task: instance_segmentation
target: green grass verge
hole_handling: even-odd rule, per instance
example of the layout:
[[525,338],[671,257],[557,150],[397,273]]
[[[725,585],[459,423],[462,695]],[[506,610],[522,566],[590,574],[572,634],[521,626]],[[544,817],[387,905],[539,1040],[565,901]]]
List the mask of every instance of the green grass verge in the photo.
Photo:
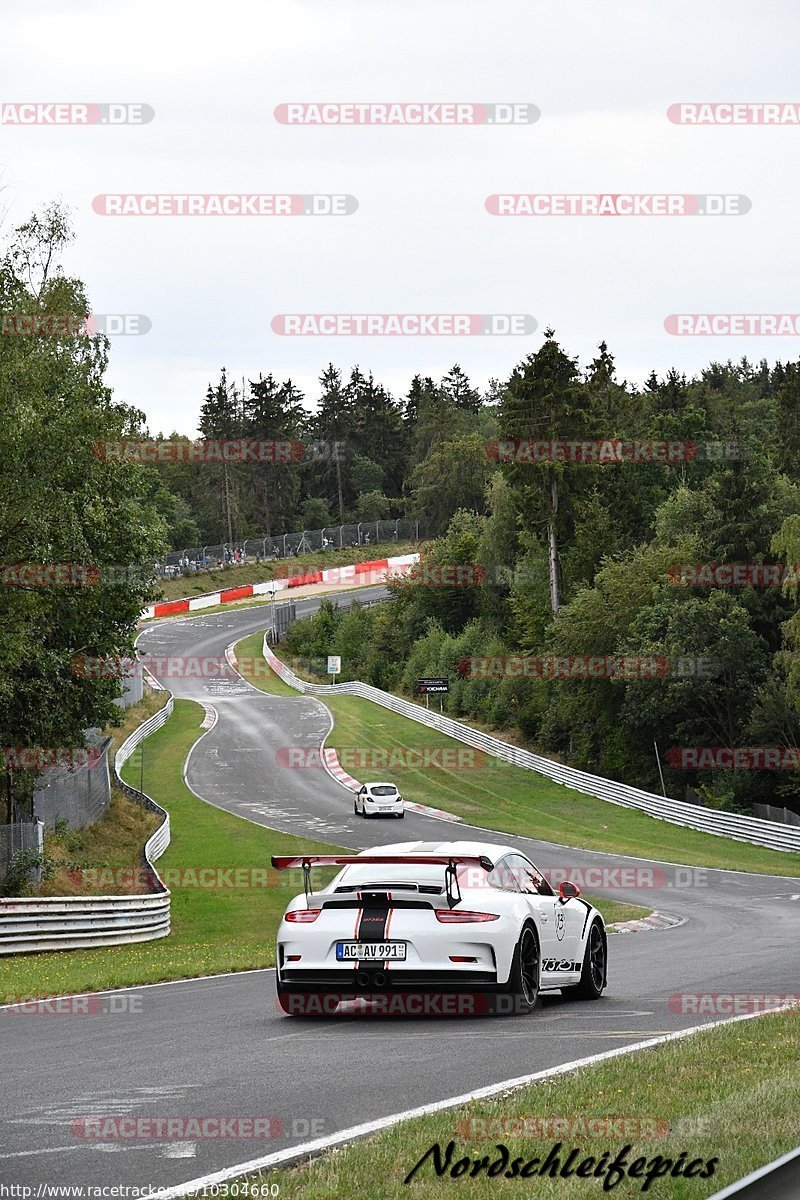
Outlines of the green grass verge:
[[[471,1164],[488,1154],[490,1164],[499,1159],[498,1143],[508,1147],[509,1161],[539,1158],[541,1166],[555,1143],[562,1142],[561,1167],[573,1148],[581,1148],[571,1166],[590,1156],[597,1162],[606,1150],[610,1161],[628,1144],[628,1164],[641,1157],[649,1163],[657,1156],[687,1166],[693,1161],[718,1159],[711,1179],[659,1177],[645,1194],[661,1200],[700,1200],[796,1147],[800,1122],[800,1013],[796,1010],[710,1030],[686,1039],[578,1070],[567,1076],[530,1086],[503,1097],[404,1122],[385,1133],[356,1143],[309,1164],[253,1177],[279,1186],[281,1200],[349,1200],[356,1196],[380,1196],[388,1200],[441,1200],[452,1195],[477,1200],[524,1196],[542,1200],[594,1200],[607,1194],[599,1178],[487,1178],[485,1171],[472,1178]],[[466,1157],[471,1165],[462,1178],[437,1177],[429,1158],[406,1186],[404,1178],[436,1142],[446,1151],[449,1142],[455,1142],[451,1165]],[[610,1134],[590,1125],[595,1135],[586,1136],[581,1123],[594,1119],[619,1118],[642,1122],[633,1134]],[[642,1195],[645,1178],[625,1178],[609,1193],[623,1200]],[[569,1122],[564,1133],[544,1130],[534,1122],[549,1118]],[[526,1019],[535,1038],[535,1016]]]
[[420,543],[410,541],[400,542],[389,541],[360,547],[345,547],[341,550],[322,550],[298,557],[259,563],[251,562],[243,566],[233,566],[201,572],[161,581],[161,595],[164,600],[180,599],[231,587],[302,574],[316,569],[408,554],[418,550]]
[[[174,875],[175,870],[196,871],[201,868],[219,868],[221,872],[242,870],[246,886],[232,887],[220,876],[221,886],[197,887],[198,876],[182,874],[183,886],[172,885],[172,931],[169,937],[152,942],[99,949],[0,957],[0,1000],[58,995],[67,992],[101,989],[274,965],[274,934],[288,900],[299,890],[296,882],[267,869],[272,853],[327,852],[340,848],[268,830],[201,801],[184,786],[182,772],[186,755],[200,734],[203,709],[192,701],[176,701],[174,713],[165,726],[147,739],[144,767],[144,790],[170,812],[172,841],[158,864],[158,870]],[[139,781],[139,765],[129,763],[123,775],[135,786]]]
[[299,693],[287,684],[269,668],[263,656],[263,631],[248,636],[236,643],[235,653],[239,663],[239,671],[250,682],[263,691],[275,695],[298,697]]
[[[535,838],[580,848],[710,868],[723,868],[800,877],[800,854],[773,851],[746,843],[690,830],[562,787],[540,775],[482,754],[436,731],[361,698],[338,695],[324,698],[336,721],[328,744],[336,748],[342,765],[357,778],[385,779],[396,784],[408,799],[450,811],[466,821],[509,834]],[[460,767],[406,765],[409,751],[427,753],[431,750],[457,752]],[[270,672],[264,677],[251,680],[268,692],[287,687]],[[259,634],[238,644],[251,660],[260,654]],[[373,765],[358,767],[365,758]]]
[[[800,876],[800,853],[783,853],[687,829],[564,788],[539,775],[491,757],[485,758],[442,734],[355,696],[335,696],[324,699],[336,721],[329,743],[337,749],[344,768],[367,752],[389,750],[386,767],[373,767],[368,771],[371,778],[384,778],[396,784],[408,799],[446,809],[467,821],[505,832],[577,847],[691,865]],[[452,749],[456,745],[464,755],[475,754],[475,767],[458,769],[403,766],[402,759],[409,750]],[[350,772],[359,778],[357,768]]]
[[[297,692],[286,684],[268,668],[262,655],[263,633],[256,633],[245,638],[236,644],[235,650],[242,674],[262,690],[271,694],[298,696]],[[618,902],[610,899],[586,896],[590,901],[595,904],[609,923],[628,920],[648,915],[650,909]],[[424,783],[429,783],[435,787],[439,775],[448,776],[448,771],[435,765],[413,773]],[[377,706],[370,705],[368,711],[363,713],[365,721],[371,721],[370,729],[382,729],[384,715],[394,716]],[[438,739],[437,744],[453,746],[453,741],[399,716],[398,721],[403,722],[415,733],[417,729]],[[412,783],[412,790],[404,793],[415,800],[425,803],[435,803],[431,800],[422,799]],[[338,718],[331,741],[337,745],[342,744],[338,739]],[[385,749],[389,744],[385,739],[377,738],[374,744]],[[385,773],[388,779],[400,785],[392,773]],[[356,777],[362,777],[354,765],[351,773]],[[336,712],[335,704],[326,700],[326,704]],[[437,803],[437,807],[448,809],[448,805]],[[361,705],[369,705],[367,701],[357,701]],[[486,822],[492,827],[490,816]],[[351,746],[359,743],[349,742]]]

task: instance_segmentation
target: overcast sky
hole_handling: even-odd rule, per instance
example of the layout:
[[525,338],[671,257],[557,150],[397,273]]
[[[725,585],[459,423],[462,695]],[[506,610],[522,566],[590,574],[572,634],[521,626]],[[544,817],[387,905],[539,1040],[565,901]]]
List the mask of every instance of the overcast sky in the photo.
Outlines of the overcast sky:
[[[65,266],[86,281],[95,313],[145,313],[153,323],[148,335],[112,339],[110,380],[118,398],[145,410],[152,430],[193,432],[207,385],[225,364],[232,375],[293,377],[314,400],[319,370],[330,360],[346,370],[356,361],[401,395],[416,371],[438,377],[457,360],[478,384],[506,375],[552,325],[565,348],[585,363],[603,337],[615,355],[620,375],[636,381],[674,365],[692,373],[713,358],[798,358],[796,337],[670,337],[662,325],[668,313],[798,312],[798,126],[690,128],[669,122],[665,109],[675,101],[799,101],[797,0],[604,0],[495,0],[137,0],[0,0],[2,101],[141,102],[155,109],[155,119],[142,126],[0,127],[0,165],[6,182],[4,230],[54,198],[70,206],[77,236]],[[509,127],[298,127],[276,122],[275,106],[290,101],[418,101],[529,102],[542,110],[539,122]],[[753,210],[737,217],[492,217],[483,203],[496,192],[730,193],[750,196]],[[516,337],[281,337],[270,330],[274,314],[285,313],[528,313],[539,323],[536,334]],[[95,194],[148,193],[345,193],[358,197],[359,211],[347,217],[103,217],[91,209]]]

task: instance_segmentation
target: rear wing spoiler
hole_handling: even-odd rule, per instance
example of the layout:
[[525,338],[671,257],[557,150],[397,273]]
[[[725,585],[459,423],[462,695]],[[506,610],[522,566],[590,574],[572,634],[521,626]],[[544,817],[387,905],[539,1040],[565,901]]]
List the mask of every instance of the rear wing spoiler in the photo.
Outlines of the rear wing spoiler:
[[461,898],[457,877],[457,867],[464,865],[477,865],[490,872],[495,864],[485,855],[418,855],[410,854],[380,855],[345,855],[273,856],[271,860],[273,867],[279,871],[302,867],[304,875],[304,888],[307,901],[312,893],[310,882],[311,866],[326,867],[358,865],[440,865],[445,867],[445,885],[449,906],[453,907]]
[[280,871],[298,867],[327,866],[339,866],[363,864],[371,865],[398,864],[422,865],[477,864],[488,870],[493,869],[494,863],[486,856],[452,854],[446,855],[417,855],[409,854],[381,855],[344,855],[280,856],[273,856],[271,860],[273,867]]

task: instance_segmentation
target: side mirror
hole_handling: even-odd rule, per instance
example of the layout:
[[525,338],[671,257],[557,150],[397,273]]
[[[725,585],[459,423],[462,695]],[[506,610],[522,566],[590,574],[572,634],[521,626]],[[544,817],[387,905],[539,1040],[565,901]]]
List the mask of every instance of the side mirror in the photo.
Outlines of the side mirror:
[[578,898],[580,895],[580,889],[577,884],[567,881],[563,881],[559,886],[559,899],[563,902],[573,898]]

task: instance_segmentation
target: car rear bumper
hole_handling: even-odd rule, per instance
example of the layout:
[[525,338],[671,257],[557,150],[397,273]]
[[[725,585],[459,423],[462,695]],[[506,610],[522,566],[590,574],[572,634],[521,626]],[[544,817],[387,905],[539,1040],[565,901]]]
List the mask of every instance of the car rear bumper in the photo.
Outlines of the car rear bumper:
[[349,995],[375,991],[390,992],[407,992],[411,990],[427,992],[495,991],[499,988],[495,970],[399,970],[390,966],[387,971],[377,964],[358,970],[350,968],[345,971],[336,969],[282,970],[279,985],[281,991],[292,992],[345,993]]

